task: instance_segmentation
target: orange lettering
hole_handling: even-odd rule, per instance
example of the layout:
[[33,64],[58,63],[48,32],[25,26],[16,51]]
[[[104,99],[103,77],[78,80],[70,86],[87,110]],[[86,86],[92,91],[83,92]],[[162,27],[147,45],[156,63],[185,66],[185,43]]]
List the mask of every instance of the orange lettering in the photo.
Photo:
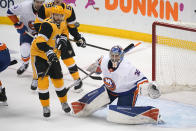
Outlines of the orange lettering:
[[141,0],[134,0],[133,10],[134,14],[137,14],[138,10],[139,9],[142,15],[145,16],[146,12],[146,0],[142,0],[141,4],[140,1]]
[[160,0],[160,18],[163,19],[164,17],[164,0]]
[[148,16],[151,16],[152,12],[155,18],[159,17],[158,16],[158,14],[156,10],[156,7],[158,3],[158,0],[154,0],[152,3],[152,0],[148,0],[148,8],[147,12]]
[[[133,12],[136,16],[137,15],[139,11],[143,17],[144,16],[148,15],[150,17],[158,18],[163,19],[170,20],[171,18],[172,17],[174,21],[178,21],[178,8],[179,10],[178,4],[177,2],[173,2],[174,4],[172,5],[170,1],[171,0],[105,0],[105,8],[108,10],[116,10],[118,7],[119,6],[121,11],[124,13],[127,13],[131,11],[132,5],[133,3]],[[157,9],[159,6],[159,10]]]
[[118,4],[118,0],[112,0],[114,1],[113,4],[110,4],[110,0],[105,0],[105,8],[109,10],[115,10],[117,8]]
[[127,13],[130,12],[132,5],[132,0],[127,0],[127,6],[125,6],[125,2],[124,1],[126,0],[120,0],[120,8],[123,12]]
[[170,14],[171,14],[174,20],[174,21],[178,21],[178,3],[176,2],[174,3],[174,7],[173,9],[169,1],[166,1],[166,19],[169,20],[170,18]]

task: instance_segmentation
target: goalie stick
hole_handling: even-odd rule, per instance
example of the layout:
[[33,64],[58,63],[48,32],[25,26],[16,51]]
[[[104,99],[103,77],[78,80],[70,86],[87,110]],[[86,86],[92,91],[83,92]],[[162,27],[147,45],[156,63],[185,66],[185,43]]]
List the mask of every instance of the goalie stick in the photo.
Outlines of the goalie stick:
[[[91,74],[89,77],[95,80],[102,80],[102,78],[98,76],[91,76]],[[79,67],[77,68],[82,72],[87,75],[89,75],[88,73]]]
[[83,80],[91,76],[94,72],[92,72],[90,73],[84,77],[80,79],[80,80],[75,82],[66,88],[67,90],[67,91],[71,88],[76,85]]

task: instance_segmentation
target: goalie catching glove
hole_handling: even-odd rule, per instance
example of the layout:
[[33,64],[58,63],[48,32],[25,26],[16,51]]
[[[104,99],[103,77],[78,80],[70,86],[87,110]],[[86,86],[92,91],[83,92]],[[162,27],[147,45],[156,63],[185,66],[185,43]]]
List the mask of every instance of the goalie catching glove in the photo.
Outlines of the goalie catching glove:
[[161,95],[160,90],[159,92],[158,86],[154,83],[156,82],[151,82],[147,83],[149,84],[147,89],[148,91],[148,96],[152,98],[153,99],[159,98]]
[[67,47],[67,36],[64,34],[60,34],[62,35],[57,35],[56,38],[56,42],[55,40],[56,46],[56,48],[60,50],[62,50],[62,49]]

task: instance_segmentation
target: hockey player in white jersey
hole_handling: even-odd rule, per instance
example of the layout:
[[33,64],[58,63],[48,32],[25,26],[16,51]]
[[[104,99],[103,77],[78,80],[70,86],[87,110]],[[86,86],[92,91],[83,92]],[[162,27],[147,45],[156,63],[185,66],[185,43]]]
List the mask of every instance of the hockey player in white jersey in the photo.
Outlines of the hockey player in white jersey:
[[[7,14],[11,21],[13,22],[14,26],[19,34],[20,34],[20,50],[23,63],[17,71],[17,74],[20,75],[27,69],[29,65],[30,53],[30,48],[33,38],[26,33],[25,33],[26,31],[32,34],[33,35],[35,35],[36,31],[35,33],[34,24],[33,26],[38,11],[43,4],[45,0],[35,0],[31,1],[25,1],[19,4],[13,6],[8,9]],[[19,16],[19,20],[18,18]]]
[[[123,49],[119,46],[113,46],[110,51],[109,56],[104,56],[94,63],[88,67],[87,71],[98,73],[103,73],[103,78],[104,84],[99,88],[89,93],[82,98],[76,102],[72,102],[72,108],[74,115],[81,114],[78,116],[85,116],[97,110],[97,107],[101,107],[105,104],[109,104],[109,112],[106,120],[118,123],[131,124],[140,124],[155,123],[158,121],[159,109],[152,106],[135,107],[135,106],[140,89],[143,86],[148,88],[148,93],[151,98],[156,98],[160,97],[160,93],[156,85],[151,82],[148,82],[148,79],[136,68],[131,64],[128,60],[124,59],[124,54]],[[118,103],[115,105],[110,105],[116,98]],[[94,101],[97,101],[92,104],[90,104]],[[98,96],[102,95],[102,97]]]

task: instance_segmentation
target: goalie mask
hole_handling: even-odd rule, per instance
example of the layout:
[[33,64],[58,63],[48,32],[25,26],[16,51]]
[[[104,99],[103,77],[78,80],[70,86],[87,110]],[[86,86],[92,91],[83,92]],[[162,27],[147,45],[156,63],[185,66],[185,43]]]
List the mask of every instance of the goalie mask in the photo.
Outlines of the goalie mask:
[[113,46],[110,51],[110,56],[109,54],[110,58],[110,59],[112,63],[113,68],[117,68],[119,64],[120,64],[123,59],[124,55],[122,47],[118,46]]

